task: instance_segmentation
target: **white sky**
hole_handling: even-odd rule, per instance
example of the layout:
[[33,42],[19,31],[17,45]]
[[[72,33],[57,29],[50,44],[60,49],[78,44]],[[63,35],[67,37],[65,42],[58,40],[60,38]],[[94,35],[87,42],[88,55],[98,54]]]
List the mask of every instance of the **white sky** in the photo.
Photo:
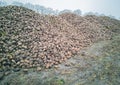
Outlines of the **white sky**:
[[[46,7],[49,7],[55,9],[61,10],[68,9],[72,10],[79,9],[83,12],[82,13],[88,12],[92,11],[90,12],[97,12],[101,14],[112,15],[118,18],[119,16],[120,18],[120,5],[119,7],[120,3],[120,0],[15,0],[14,1],[25,2],[29,2],[29,3],[42,5]],[[9,1],[13,1],[13,0],[6,0]]]

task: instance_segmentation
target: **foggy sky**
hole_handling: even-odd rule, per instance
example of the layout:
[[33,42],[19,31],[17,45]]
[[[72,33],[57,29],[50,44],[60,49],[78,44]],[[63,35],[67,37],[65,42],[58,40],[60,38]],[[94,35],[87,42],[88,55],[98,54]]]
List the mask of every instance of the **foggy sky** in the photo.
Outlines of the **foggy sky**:
[[9,1],[17,1],[25,3],[28,2],[33,4],[37,4],[42,5],[46,7],[49,7],[55,9],[61,10],[68,9],[72,10],[79,9],[84,13],[87,12],[91,12],[89,11],[93,12],[97,12],[101,14],[110,15],[112,15],[116,17],[116,18],[120,18],[120,5],[119,7],[120,3],[120,0],[6,0]]

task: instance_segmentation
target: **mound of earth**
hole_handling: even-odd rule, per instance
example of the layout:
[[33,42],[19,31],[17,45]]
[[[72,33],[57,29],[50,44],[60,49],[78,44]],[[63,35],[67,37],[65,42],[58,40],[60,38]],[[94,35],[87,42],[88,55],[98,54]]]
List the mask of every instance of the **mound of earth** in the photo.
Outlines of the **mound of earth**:
[[112,23],[115,27],[116,23],[118,26],[117,19],[115,23],[109,22],[110,21],[103,18],[102,18],[94,16],[88,16],[82,17],[71,13],[58,15],[59,16],[49,15],[42,15],[34,12],[34,11],[27,9],[23,7],[13,6],[8,6],[6,7],[0,7],[0,71],[10,71],[8,70],[19,71],[21,67],[22,68],[48,68],[60,63],[71,57],[75,55],[83,48],[88,46],[92,43],[96,42],[99,40],[110,39],[111,37],[112,31],[106,28],[107,24],[101,24],[105,22]]

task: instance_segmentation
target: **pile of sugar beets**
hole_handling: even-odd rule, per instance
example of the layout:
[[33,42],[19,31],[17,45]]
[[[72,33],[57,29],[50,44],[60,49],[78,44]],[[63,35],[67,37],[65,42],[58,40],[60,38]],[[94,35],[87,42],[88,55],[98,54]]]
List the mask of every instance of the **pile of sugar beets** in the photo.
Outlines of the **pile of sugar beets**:
[[[7,6],[5,7],[0,7],[0,72],[7,71],[18,71],[22,68],[24,69],[33,68],[37,68],[38,70],[46,68],[49,68],[62,62],[67,60],[68,58],[72,57],[78,53],[81,49],[99,40],[110,39],[112,32],[113,31],[109,30],[107,26],[113,22],[108,23],[109,17],[108,20],[106,19],[95,16],[88,16],[82,17],[78,15],[69,13],[67,14],[63,14],[55,16],[56,15],[45,15],[36,13],[33,11],[29,9],[23,7],[13,6]],[[114,24],[115,23],[111,24],[114,25]]]

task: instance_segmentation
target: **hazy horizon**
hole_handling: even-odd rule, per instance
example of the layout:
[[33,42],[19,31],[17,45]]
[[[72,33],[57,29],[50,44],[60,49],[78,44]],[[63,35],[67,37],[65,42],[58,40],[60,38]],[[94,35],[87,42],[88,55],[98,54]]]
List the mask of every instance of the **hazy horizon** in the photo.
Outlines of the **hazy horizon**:
[[79,9],[81,10],[83,14],[87,12],[91,12],[95,13],[96,12],[100,14],[104,14],[108,16],[110,15],[115,16],[115,17],[120,19],[120,11],[119,6],[120,0],[83,0],[85,1],[81,0],[75,0],[77,1],[71,0],[51,0],[53,1],[49,0],[1,0],[4,1],[8,1],[13,2],[11,1],[16,1],[24,3],[28,3],[41,5],[47,7],[49,7],[55,10],[61,10],[59,11],[66,9],[72,10]]

